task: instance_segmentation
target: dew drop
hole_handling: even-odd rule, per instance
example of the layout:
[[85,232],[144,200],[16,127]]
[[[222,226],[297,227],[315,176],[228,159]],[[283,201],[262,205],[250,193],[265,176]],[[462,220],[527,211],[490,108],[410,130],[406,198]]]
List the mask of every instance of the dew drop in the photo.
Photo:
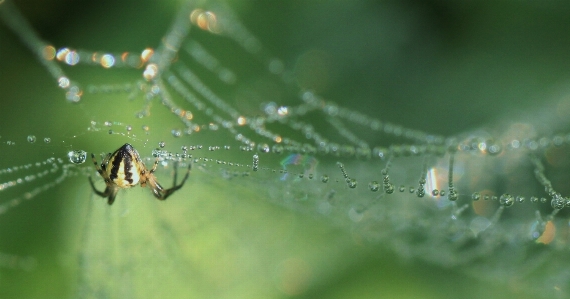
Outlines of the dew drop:
[[163,141],[159,142],[158,144],[160,148],[164,148],[165,146],[165,142]]
[[388,183],[388,184],[384,186],[384,190],[386,194],[391,194],[393,193],[395,189],[393,184],[392,183]]
[[81,150],[76,150],[72,151],[69,151],[68,153],[68,157],[71,163],[76,164],[81,164],[85,162],[87,157],[87,153],[85,151]]
[[256,154],[254,154],[253,157],[253,162],[252,169],[253,171],[257,171],[258,169],[259,160],[259,156]]
[[405,187],[406,186],[402,185],[399,187],[399,191],[401,192],[405,192]]
[[374,192],[378,191],[379,189],[379,183],[376,181],[371,181],[368,186],[369,186],[370,190]]
[[173,129],[172,128],[171,133],[174,137],[180,137],[182,135],[182,131],[179,129]]
[[433,190],[432,191],[432,196],[434,196],[434,197],[439,195],[439,190],[435,189]]
[[423,188],[418,188],[416,192],[416,195],[421,198],[425,196],[425,189]]
[[488,151],[489,155],[494,156],[499,155],[502,151],[502,147],[500,143],[494,143],[492,142],[487,145],[487,153]]
[[268,144],[259,144],[258,146],[258,150],[261,152],[265,153],[269,153],[270,152],[270,148]]
[[458,195],[456,191],[454,190],[449,190],[448,199],[451,201],[456,201],[458,199]]
[[45,144],[46,143],[50,143],[51,142],[51,138],[47,137],[45,138],[44,139]]
[[538,201],[539,201],[537,197],[533,196],[531,198],[530,196],[530,201],[533,203],[538,203]]
[[516,198],[516,202],[519,203],[523,203],[525,201],[525,197],[521,196],[517,196]]
[[323,175],[322,177],[321,175],[321,180],[323,183],[327,183],[329,180],[329,176],[327,175]]
[[36,139],[37,138],[33,135],[29,135],[28,137],[27,135],[27,141],[30,143],[35,143]]
[[473,199],[471,200],[478,201],[481,197],[481,196],[479,192],[474,192],[471,197]]
[[352,178],[351,178],[347,180],[347,183],[349,187],[353,189],[356,188],[357,184],[357,183],[356,179]]
[[509,194],[503,194],[499,199],[499,203],[504,206],[507,207],[509,207],[513,205],[515,201],[513,196]]
[[559,195],[557,195],[553,197],[551,201],[551,206],[555,209],[559,210],[565,207],[565,203],[566,203],[565,199]]
[[126,125],[126,129],[128,132],[132,131],[132,126],[128,125],[127,127]]

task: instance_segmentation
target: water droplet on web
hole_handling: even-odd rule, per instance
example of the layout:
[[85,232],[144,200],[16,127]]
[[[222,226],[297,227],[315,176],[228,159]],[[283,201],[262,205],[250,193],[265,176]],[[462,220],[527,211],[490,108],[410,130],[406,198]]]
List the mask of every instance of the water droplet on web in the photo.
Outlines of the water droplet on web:
[[384,189],[385,193],[389,194],[393,194],[395,189],[394,185],[392,183],[388,183],[388,184],[384,186]]
[[58,84],[60,88],[68,88],[70,84],[70,80],[66,77],[60,77],[58,80]]
[[27,141],[31,143],[34,143],[36,141],[36,137],[34,135],[31,135],[27,136]]
[[81,150],[76,150],[72,151],[69,151],[68,153],[68,157],[71,163],[76,164],[81,164],[85,162],[87,157],[87,153],[85,151]]
[[454,190],[449,190],[448,199],[451,201],[456,201],[458,199],[458,195],[456,191]]
[[557,195],[554,196],[551,201],[551,205],[553,208],[558,210],[564,208],[566,203],[565,199],[561,196],[557,194]]
[[51,142],[51,138],[47,137],[45,138],[44,139],[45,144],[46,143],[50,143]]
[[379,188],[380,184],[376,181],[372,181],[369,183],[369,187],[371,191],[375,192],[379,190]]
[[425,189],[423,188],[418,188],[416,192],[416,195],[421,198],[422,197],[426,196],[425,195]]
[[171,132],[174,137],[180,137],[182,135],[182,131],[179,129],[173,129]]
[[284,146],[278,145],[274,145],[272,148],[273,153],[279,154],[283,153],[284,148],[282,147]]
[[352,178],[351,178],[347,180],[347,183],[350,188],[355,188],[357,187],[357,183],[356,179]]
[[504,206],[507,207],[509,207],[513,205],[515,201],[513,196],[509,194],[503,194],[499,199],[499,203]]
[[259,156],[256,154],[254,154],[253,157],[253,162],[252,169],[253,171],[257,171],[258,169],[259,160]]
[[474,192],[471,197],[473,199],[471,200],[478,201],[481,197],[481,196],[479,192]]
[[487,151],[489,154],[490,155],[494,156],[500,154],[502,151],[502,147],[500,143],[490,141],[487,145]]
[[215,131],[219,129],[219,126],[218,125],[214,123],[210,123],[208,126],[209,129],[213,131]]
[[268,144],[259,144],[258,146],[258,150],[261,152],[265,153],[269,153],[270,152],[270,148]]
[[327,175],[323,175],[322,177],[321,175],[321,180],[323,183],[327,183],[329,180],[329,176]]
[[159,142],[158,144],[160,148],[164,148],[165,146],[165,142],[163,141]]

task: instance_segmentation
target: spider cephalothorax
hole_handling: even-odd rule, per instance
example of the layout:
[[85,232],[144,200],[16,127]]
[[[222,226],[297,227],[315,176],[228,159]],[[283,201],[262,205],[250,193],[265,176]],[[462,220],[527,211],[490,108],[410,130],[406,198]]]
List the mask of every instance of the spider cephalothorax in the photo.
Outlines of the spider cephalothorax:
[[95,193],[102,197],[107,197],[109,206],[113,203],[117,194],[120,189],[129,188],[140,183],[141,187],[145,187],[147,183],[158,200],[164,200],[183,186],[189,175],[191,165],[190,163],[182,182],[176,186],[177,177],[176,172],[177,163],[174,164],[175,170],[173,188],[165,189],[159,184],[154,174],[158,164],[158,158],[155,162],[152,169],[148,171],[139,154],[128,142],[114,152],[106,155],[99,166],[93,154],[92,158],[97,171],[103,178],[106,184],[106,189],[102,192],[96,189],[90,176],[89,179],[91,185]]

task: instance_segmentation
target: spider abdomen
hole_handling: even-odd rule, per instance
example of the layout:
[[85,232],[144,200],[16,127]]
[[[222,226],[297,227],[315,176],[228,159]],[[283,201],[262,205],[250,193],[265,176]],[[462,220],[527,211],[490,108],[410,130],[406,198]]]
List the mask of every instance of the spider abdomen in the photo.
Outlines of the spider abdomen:
[[139,163],[137,163],[137,154],[129,144],[126,144],[112,154],[109,160],[107,170],[109,178],[113,183],[122,188],[128,188],[137,185],[140,180],[140,173],[141,171]]

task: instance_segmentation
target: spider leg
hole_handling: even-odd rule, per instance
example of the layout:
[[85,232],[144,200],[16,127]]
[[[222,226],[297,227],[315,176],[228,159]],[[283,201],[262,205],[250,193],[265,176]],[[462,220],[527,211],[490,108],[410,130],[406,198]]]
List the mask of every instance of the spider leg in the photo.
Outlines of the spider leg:
[[110,188],[107,187],[104,192],[98,191],[95,186],[91,177],[90,175],[89,177],[89,181],[94,192],[98,195],[102,197],[108,197],[111,193],[111,192]]
[[149,173],[151,174],[154,173],[158,165],[158,159],[159,161],[158,156],[154,163],[153,167],[150,171]]
[[110,193],[108,197],[108,205],[112,205],[115,200],[115,198],[118,192],[118,189],[113,189]]
[[103,171],[100,166],[99,166],[94,154],[93,153],[91,154],[92,160],[98,173],[102,176],[103,176]]
[[[174,182],[173,184],[174,186],[168,189],[162,189],[162,187],[157,183],[157,187],[161,187],[159,188],[153,188],[154,195],[160,200],[164,200],[166,199],[176,191],[180,189],[183,186],[187,179],[188,179],[192,164],[190,162],[188,168],[182,181],[179,185],[176,185],[177,177],[177,171],[178,163],[174,163],[174,172],[175,170],[174,178]],[[158,192],[160,194],[157,194],[157,190]]]
[[91,176],[89,176],[89,181],[92,188],[94,192],[98,195],[102,197],[108,197],[108,204],[110,205],[113,203],[118,192],[118,189],[112,188],[108,185],[109,181],[105,176],[106,165],[111,155],[109,154],[104,158],[100,166],[99,166],[95,157],[93,153],[91,154],[94,165],[97,171],[104,179],[107,185],[107,186],[103,192],[97,190],[95,186]]

